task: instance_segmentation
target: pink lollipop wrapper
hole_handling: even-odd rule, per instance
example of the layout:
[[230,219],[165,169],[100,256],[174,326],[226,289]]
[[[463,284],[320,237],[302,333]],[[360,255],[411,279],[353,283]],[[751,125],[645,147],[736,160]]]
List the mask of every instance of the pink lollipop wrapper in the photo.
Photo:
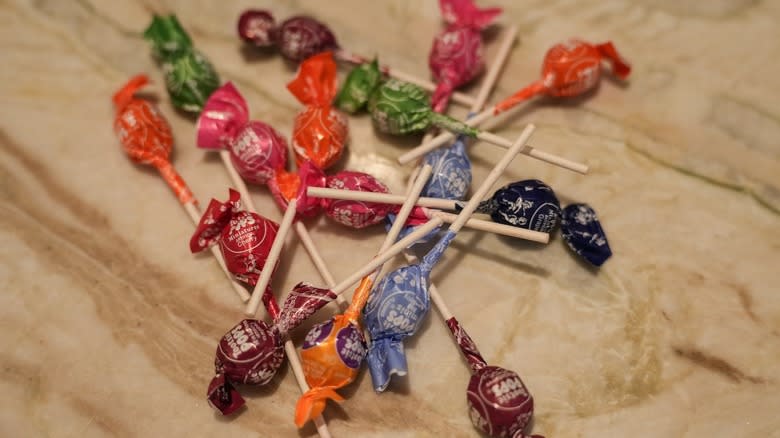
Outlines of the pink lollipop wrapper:
[[447,104],[454,89],[469,82],[481,73],[484,68],[483,48],[481,36],[481,31],[492,23],[501,12],[501,8],[493,8],[480,10],[469,0],[440,0],[440,6],[444,20],[448,23],[447,29],[435,38],[429,57],[429,66],[437,83],[437,87],[432,96],[432,104],[434,111],[441,113],[446,109]]
[[[381,222],[394,207],[388,204],[381,204],[369,202],[342,200],[323,200],[327,215],[341,224],[355,228],[363,228]],[[326,178],[326,187],[344,190],[354,190],[381,193],[389,193],[388,188],[383,184],[370,175],[361,172],[349,171],[342,171]]]
[[265,184],[280,169],[285,168],[287,156],[287,143],[284,137],[269,125],[259,121],[248,121],[248,106],[245,99],[232,84],[228,82],[213,93],[205,104],[197,125],[197,142],[199,147],[207,149],[228,149],[231,155],[231,160],[239,174],[250,183]]

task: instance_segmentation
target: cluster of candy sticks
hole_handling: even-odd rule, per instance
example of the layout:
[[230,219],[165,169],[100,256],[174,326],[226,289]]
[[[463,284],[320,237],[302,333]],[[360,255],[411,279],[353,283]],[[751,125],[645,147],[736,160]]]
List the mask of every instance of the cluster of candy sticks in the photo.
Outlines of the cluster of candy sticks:
[[[239,36],[258,47],[277,46],[285,59],[302,63],[297,78],[287,86],[306,107],[296,116],[292,145],[299,171],[286,171],[287,143],[269,125],[248,121],[246,104],[230,83],[218,89],[219,80],[213,67],[194,47],[174,16],[155,18],[143,36],[152,42],[154,54],[164,66],[166,85],[176,108],[202,113],[198,128],[198,146],[220,150],[220,155],[233,184],[238,188],[224,204],[213,199],[202,218],[193,196],[168,159],[173,145],[170,127],[149,103],[132,96],[148,79],[136,76],[113,97],[117,112],[115,128],[128,155],[134,162],[156,166],[197,226],[190,245],[194,252],[209,247],[226,274],[255,287],[252,296],[231,278],[234,289],[247,304],[245,313],[254,318],[262,301],[274,323],[245,318],[222,338],[217,351],[216,374],[208,390],[210,403],[227,415],[244,404],[232,382],[264,385],[273,378],[286,353],[303,395],[296,408],[296,425],[313,419],[321,436],[330,436],[321,414],[327,399],[343,400],[334,390],[352,382],[366,355],[376,390],[384,390],[392,374],[405,374],[406,366],[401,339],[416,333],[431,299],[437,306],[473,371],[467,395],[473,424],[488,435],[522,437],[533,412],[533,399],[516,373],[488,365],[429,279],[430,272],[463,225],[545,243],[562,213],[550,188],[538,181],[524,181],[504,187],[486,201],[481,200],[513,158],[520,153],[584,174],[588,166],[525,145],[535,129],[530,124],[515,143],[474,127],[534,96],[571,97],[584,94],[597,86],[604,60],[611,62],[613,75],[624,79],[631,70],[610,43],[593,45],[577,40],[554,46],[546,55],[541,79],[480,113],[516,36],[516,28],[510,28],[475,100],[453,90],[475,78],[483,69],[481,31],[493,22],[501,9],[478,9],[468,0],[439,0],[447,28],[436,37],[428,62],[437,84],[406,75],[341,49],[327,26],[307,16],[292,17],[278,26],[268,11],[246,11],[238,21]],[[378,130],[401,135],[437,126],[460,134],[449,153],[433,151],[453,138],[453,134],[426,135],[422,145],[398,158],[404,164],[426,154],[425,163],[413,172],[407,196],[390,195],[383,185],[368,175],[345,171],[327,179],[322,171],[338,160],[347,136],[346,118],[330,105],[336,94],[334,57],[362,65],[351,72],[341,94],[357,99],[355,110],[366,104]],[[300,218],[313,216],[324,205],[329,216],[339,221],[339,212],[367,214],[357,223],[343,222],[357,228],[375,223],[394,210],[378,205],[402,204],[376,258],[337,285]],[[269,285],[289,229],[294,228],[329,289],[321,289],[300,283],[288,296],[280,310]],[[609,248],[592,247],[594,239],[605,240],[593,210],[579,203],[564,209],[563,220],[573,224],[564,231],[564,240],[579,254],[598,267],[609,255]],[[462,147],[469,136],[510,149],[467,203],[461,202],[471,180],[470,165]],[[501,202],[518,205],[517,191],[538,188],[555,201],[555,219],[549,227],[500,219],[514,213],[501,211]],[[312,329],[304,344],[301,363],[287,334],[333,298],[346,305],[340,295],[360,279],[347,311]],[[421,262],[406,252],[410,264],[383,278],[382,264],[420,240],[430,238],[444,221],[452,224]],[[258,215],[243,180],[267,185],[285,213],[279,226]],[[400,327],[383,315],[378,302],[418,308]],[[226,240],[248,237],[264,244],[230,260]],[[449,99],[472,106],[468,121],[461,122],[443,115]],[[455,190],[441,188],[453,169],[458,173]],[[367,347],[359,321],[362,308],[372,345]],[[496,224],[469,218],[473,212],[490,213]],[[431,208],[461,210],[457,216]],[[345,206],[329,199],[360,201]],[[241,211],[240,197],[250,207],[248,212]],[[433,92],[432,103],[419,87]],[[336,190],[332,187],[353,187],[361,191]],[[448,199],[419,197],[421,192]],[[380,72],[397,79],[382,81]],[[244,226],[243,236],[230,234]]]

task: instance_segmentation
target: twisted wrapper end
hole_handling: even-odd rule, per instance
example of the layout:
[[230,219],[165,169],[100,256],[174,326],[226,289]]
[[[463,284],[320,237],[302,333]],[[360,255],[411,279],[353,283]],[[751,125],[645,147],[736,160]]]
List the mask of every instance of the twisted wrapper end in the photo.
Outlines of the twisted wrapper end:
[[331,387],[314,387],[302,395],[296,404],[295,419],[295,423],[298,428],[302,427],[309,421],[323,413],[328,399],[332,400],[339,403],[345,400]]
[[375,392],[383,392],[388,386],[393,375],[404,376],[408,373],[407,359],[406,358],[402,341],[394,338],[379,338],[373,340],[369,348],[367,356],[367,361]]

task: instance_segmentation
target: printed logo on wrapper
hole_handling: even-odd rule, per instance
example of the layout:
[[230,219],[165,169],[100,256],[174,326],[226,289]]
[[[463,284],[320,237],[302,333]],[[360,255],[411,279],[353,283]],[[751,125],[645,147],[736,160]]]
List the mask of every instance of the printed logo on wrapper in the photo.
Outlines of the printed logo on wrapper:
[[336,347],[339,357],[346,366],[355,369],[359,368],[366,354],[366,349],[365,342],[359,328],[352,324],[350,324],[338,331],[336,338]]
[[525,428],[533,415],[533,399],[518,375],[511,371],[499,367],[490,366],[483,368],[473,375],[469,383],[467,393],[467,400],[472,421],[475,426],[490,436],[499,437],[509,437]]
[[320,344],[329,336],[333,328],[334,324],[333,320],[329,320],[327,321],[313,326],[307,334],[304,341],[302,349],[308,349]]

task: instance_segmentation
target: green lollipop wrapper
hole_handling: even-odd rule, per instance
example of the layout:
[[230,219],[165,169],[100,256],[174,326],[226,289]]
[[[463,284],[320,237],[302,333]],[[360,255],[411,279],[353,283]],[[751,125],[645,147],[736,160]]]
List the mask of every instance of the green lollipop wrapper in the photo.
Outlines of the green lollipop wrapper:
[[368,106],[375,127],[382,132],[399,135],[410,134],[424,131],[432,126],[436,126],[458,134],[464,134],[474,138],[478,134],[477,130],[455,119],[435,112],[431,109],[429,97],[425,90],[415,85],[391,78],[374,90],[369,99]]
[[370,63],[365,63],[353,68],[347,77],[342,88],[336,97],[335,102],[337,107],[349,113],[353,114],[365,108],[371,94],[380,84],[382,77],[377,60],[375,59]]
[[178,21],[174,14],[166,17],[155,16],[149,26],[144,33],[144,38],[151,43],[153,55],[161,62],[164,72],[166,86],[174,106],[188,112],[200,113],[207,98],[219,87],[219,78],[213,66],[201,53],[194,49],[191,39]]

